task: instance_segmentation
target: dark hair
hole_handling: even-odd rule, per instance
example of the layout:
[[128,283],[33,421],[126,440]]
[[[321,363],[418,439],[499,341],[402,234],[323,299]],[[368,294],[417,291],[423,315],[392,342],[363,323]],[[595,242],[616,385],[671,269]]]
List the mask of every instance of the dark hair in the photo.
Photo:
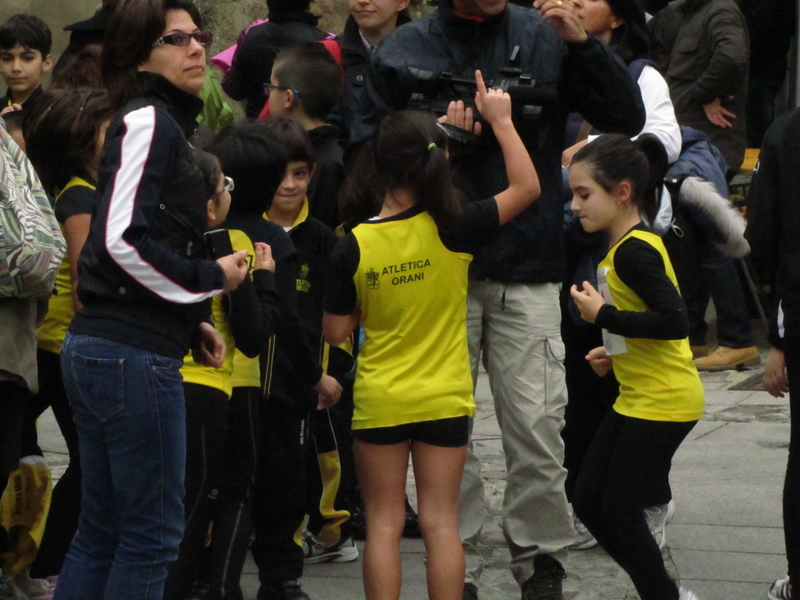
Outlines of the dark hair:
[[343,71],[333,56],[322,44],[310,42],[283,48],[276,57],[273,68],[274,77],[279,85],[299,92],[299,101],[305,114],[312,119],[325,120],[341,97],[343,92]]
[[164,33],[167,12],[171,10],[184,10],[189,14],[197,27],[202,29],[203,23],[200,12],[191,0],[122,0],[106,26],[101,63],[102,76],[112,107],[117,110],[123,107],[130,99],[146,95],[149,91],[149,86],[144,79],[138,76],[138,67],[148,59],[153,48],[153,43]]
[[101,50],[96,47],[88,46],[78,52],[63,56],[58,63],[57,68],[54,68],[51,83],[48,89],[70,89],[80,87],[87,87],[97,89],[103,89],[103,84],[101,70]]
[[409,110],[389,114],[378,126],[371,142],[362,149],[340,192],[339,203],[342,218],[350,228],[379,213],[385,193],[398,188],[406,188],[414,194],[418,206],[431,214],[441,232],[452,232],[461,226],[466,198],[453,184],[447,149],[447,136],[431,113]]
[[643,7],[642,0],[606,0],[612,12],[623,23],[613,30],[611,44],[617,53],[623,60],[627,64],[637,59],[644,58],[648,55],[651,44],[651,35],[646,25],[645,12]]
[[43,58],[50,54],[52,43],[52,35],[50,29],[45,22],[33,15],[20,13],[12,16],[0,27],[0,50],[10,50],[17,44],[30,49],[39,51]]
[[8,112],[2,115],[2,118],[5,124],[5,128],[8,133],[11,133],[22,130],[25,113],[24,107],[22,110],[16,110]]
[[223,173],[220,161],[214,154],[193,147],[192,152],[193,160],[202,173],[205,193],[207,199],[214,198],[217,194],[217,190],[220,181],[220,177]]
[[610,193],[623,181],[629,181],[632,189],[631,194],[632,201],[651,224],[654,220],[660,203],[660,190],[669,165],[666,150],[658,138],[651,134],[643,134],[633,141],[621,134],[607,134],[601,136],[577,152],[573,158],[572,164],[585,163],[592,177],[605,191]]
[[295,16],[307,12],[311,4],[311,0],[267,0],[268,13],[269,19],[279,18],[283,16]]
[[231,195],[231,211],[236,212],[261,215],[269,209],[273,198],[284,176],[288,162],[286,151],[278,141],[274,138],[263,124],[251,121],[244,121],[225,129],[218,134],[209,150],[220,159],[223,172],[234,180],[235,188]]
[[105,91],[84,88],[68,90],[48,90],[42,94],[24,120],[23,130],[27,148],[27,154],[36,169],[46,192],[53,196],[75,176],[87,177],[86,166],[95,155],[97,135],[102,123],[113,115]]
[[296,120],[286,117],[273,118],[263,122],[264,126],[267,130],[286,150],[289,162],[306,162],[312,168],[315,164],[316,159],[314,146],[308,134]]

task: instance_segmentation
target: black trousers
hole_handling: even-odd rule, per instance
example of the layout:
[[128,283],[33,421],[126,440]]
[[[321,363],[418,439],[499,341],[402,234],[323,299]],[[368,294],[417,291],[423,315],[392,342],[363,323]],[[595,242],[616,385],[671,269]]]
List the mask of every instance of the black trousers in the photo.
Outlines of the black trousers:
[[304,558],[302,547],[295,538],[305,519],[306,507],[306,443],[308,439],[306,424],[308,411],[297,408],[272,396],[266,402],[261,411],[262,448],[260,453],[253,514],[256,537],[251,549],[259,572],[259,577],[262,587],[302,577]]
[[[26,401],[29,396],[29,392],[11,381],[0,381],[0,490],[5,490],[10,474],[18,469],[21,452],[22,428]],[[0,527],[0,552],[8,551],[11,547],[8,535],[4,528]]]
[[561,433],[565,448],[564,466],[568,472],[565,487],[568,500],[572,501],[574,488],[585,457],[594,436],[619,394],[619,385],[614,375],[613,371],[601,378],[594,372],[585,357],[590,350],[603,345],[601,328],[588,324],[580,326],[576,324],[566,308],[566,300],[562,293],[562,339],[565,345],[565,365],[568,402],[565,412],[565,426]]
[[257,464],[261,441],[260,405],[262,391],[257,387],[235,387],[229,403],[228,424],[224,452],[224,469],[219,482],[217,500],[213,510],[213,526],[210,545],[207,550],[206,573],[205,579],[209,586],[208,600],[242,600],[243,596],[240,586],[240,581],[253,530],[252,513]]
[[334,544],[348,538],[351,533],[351,521],[356,483],[355,466],[352,445],[353,381],[344,379],[342,395],[339,402],[334,407],[321,411],[309,411],[310,444],[307,454],[307,513],[309,517],[307,529],[328,544]]
[[668,479],[673,455],[697,421],[682,423],[652,421],[622,416],[612,410],[608,414],[594,437],[584,462],[573,493],[573,508],[578,516],[608,554],[628,573],[642,600],[678,600],[678,589],[666,571],[660,550],[647,525],[643,509],[651,504],[652,490],[661,487]]
[[784,342],[784,350],[790,393],[791,428],[789,454],[783,493],[783,510],[785,541],[789,575],[793,585],[793,599],[800,600],[800,437],[800,338],[786,338]]
[[22,456],[43,455],[38,443],[36,421],[47,408],[51,407],[69,452],[69,465],[53,489],[51,505],[42,541],[35,560],[31,567],[31,577],[42,578],[59,574],[69,547],[77,531],[81,499],[81,475],[78,437],[67,395],[63,383],[59,354],[40,349],[37,353],[39,384],[39,392],[26,403],[22,442]]
[[211,387],[190,383],[184,383],[187,426],[187,456],[185,478],[186,493],[184,503],[186,526],[177,561],[169,565],[167,579],[163,596],[164,600],[184,600],[189,597],[194,582],[200,577],[203,553],[219,484],[224,468],[224,449],[227,425],[228,397],[223,391]]

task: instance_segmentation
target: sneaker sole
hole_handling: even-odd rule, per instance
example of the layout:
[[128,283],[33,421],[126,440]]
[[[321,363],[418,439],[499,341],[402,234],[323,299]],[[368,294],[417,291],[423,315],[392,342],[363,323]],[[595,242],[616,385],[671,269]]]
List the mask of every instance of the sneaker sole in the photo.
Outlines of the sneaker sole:
[[305,558],[305,564],[338,563],[351,562],[357,560],[359,553],[357,548],[351,547],[338,551],[317,556],[314,556]]
[[569,546],[569,549],[578,551],[583,550],[587,550],[595,547],[599,545],[596,539],[593,538],[592,540]]

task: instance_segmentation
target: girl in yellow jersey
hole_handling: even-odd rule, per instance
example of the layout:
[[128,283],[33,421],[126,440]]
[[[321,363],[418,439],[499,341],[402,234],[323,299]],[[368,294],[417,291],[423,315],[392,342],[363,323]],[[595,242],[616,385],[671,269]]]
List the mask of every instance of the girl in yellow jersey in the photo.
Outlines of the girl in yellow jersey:
[[37,357],[40,387],[38,395],[27,403],[23,439],[24,455],[39,453],[35,420],[49,407],[53,410],[69,451],[69,465],[54,489],[52,504],[41,546],[31,570],[31,575],[36,578],[57,576],[78,526],[81,497],[81,475],[77,436],[72,413],[62,381],[60,358],[61,347],[67,329],[75,313],[81,306],[76,293],[78,281],[77,263],[79,255],[88,235],[91,216],[95,203],[95,189],[104,137],[112,112],[104,91],[85,89],[49,91],[41,95],[26,118],[25,131],[28,155],[34,165],[47,193],[56,199],[54,210],[68,245],[68,250],[58,274],[46,319],[37,331],[38,347]]
[[[464,556],[458,532],[458,498],[468,438],[468,418],[474,415],[473,386],[469,360],[466,325],[468,268],[474,252],[494,238],[500,226],[526,208],[540,194],[538,176],[511,120],[511,98],[501,90],[487,90],[478,71],[476,105],[502,149],[510,187],[495,197],[466,205],[451,181],[446,132],[428,113],[404,111],[387,116],[376,131],[370,147],[365,149],[342,191],[342,211],[353,231],[340,241],[331,258],[323,325],[325,340],[333,346],[342,343],[360,321],[365,333],[355,381],[353,429],[357,474],[367,516],[367,538],[364,556],[364,580],[367,600],[399,598],[402,577],[399,544],[405,521],[405,487],[409,453],[413,462],[418,495],[420,524],[427,552],[428,594],[432,600],[459,600],[463,594]],[[450,122],[471,128],[472,114],[461,104],[452,103],[447,117]]]
[[570,171],[570,186],[573,192],[572,210],[578,214],[585,231],[607,230],[610,248],[598,268],[598,291],[585,281],[580,292],[575,285],[570,290],[584,320],[602,326],[604,346],[591,351],[586,358],[601,377],[613,369],[621,388],[618,399],[594,436],[573,492],[573,509],[601,545],[629,574],[642,600],[697,600],[692,592],[675,584],[665,569],[660,550],[646,523],[644,512],[653,490],[667,486],[672,456],[703,414],[704,392],[689,349],[687,311],[678,289],[675,274],[661,239],[642,224],[643,214],[652,223],[658,204],[658,195],[667,166],[666,150],[655,136],[646,134],[633,141],[621,135],[605,135],[576,153]]

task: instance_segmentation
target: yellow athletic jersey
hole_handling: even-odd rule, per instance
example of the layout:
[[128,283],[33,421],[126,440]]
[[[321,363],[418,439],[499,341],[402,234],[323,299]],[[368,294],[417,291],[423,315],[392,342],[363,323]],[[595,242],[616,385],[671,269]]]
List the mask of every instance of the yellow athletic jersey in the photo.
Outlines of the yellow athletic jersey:
[[472,258],[471,254],[451,252],[443,243],[433,218],[425,211],[408,218],[363,223],[352,230],[360,251],[360,259],[353,279],[365,337],[359,356],[354,392],[355,408],[352,429],[377,428],[431,420],[474,415],[473,385],[470,367],[466,328],[468,268]]
[[[235,348],[235,344],[223,303],[223,295],[213,297],[212,306],[212,318],[214,326],[221,334],[225,342],[226,354],[223,365],[219,368],[215,368],[199,365],[194,361],[190,352],[185,359],[181,372],[185,382],[198,384],[221,390],[230,397],[232,393],[232,388],[245,386],[260,387],[260,374],[258,357],[251,359],[247,357]],[[247,259],[250,271],[252,271],[255,257],[254,247],[249,237],[243,232],[236,230],[228,230],[234,252],[244,249],[249,250]]]
[[180,370],[184,382],[198,384],[222,391],[230,398],[232,391],[231,378],[234,366],[234,353],[235,343],[229,326],[228,319],[223,302],[223,295],[218,295],[212,298],[212,322],[216,330],[222,335],[227,350],[222,367],[216,368],[201,365],[195,362],[190,351],[184,359],[184,363]]
[[[60,354],[61,347],[68,328],[74,315],[74,309],[72,295],[72,285],[69,262],[69,258],[66,254],[58,271],[55,283],[55,293],[50,297],[46,319],[37,331],[38,343],[39,347],[47,351]],[[93,190],[97,189],[94,185],[78,177],[73,177],[56,197],[56,203],[68,189],[78,186],[83,186]],[[60,225],[63,235],[64,231],[63,225]]]
[[[647,420],[682,422],[694,421],[702,418],[704,403],[704,390],[693,361],[688,339],[674,340],[660,340],[626,337],[624,341],[628,351],[611,356],[615,375],[620,385],[620,394],[612,408],[621,415]],[[636,293],[621,281],[614,269],[614,258],[616,251],[625,240],[634,237],[654,247],[662,257],[668,278],[678,288],[677,279],[661,238],[650,232],[639,230],[632,230],[610,250],[598,267],[604,274],[614,305],[618,310],[641,312],[648,310],[647,306]]]
[[[232,387],[261,387],[261,377],[260,372],[259,357],[249,358],[237,349],[233,354],[233,371],[231,377],[231,383]],[[247,234],[239,230],[229,230],[229,233],[234,251],[245,250],[249,251],[247,259],[250,273],[252,273],[255,258],[255,254],[253,242]]]

